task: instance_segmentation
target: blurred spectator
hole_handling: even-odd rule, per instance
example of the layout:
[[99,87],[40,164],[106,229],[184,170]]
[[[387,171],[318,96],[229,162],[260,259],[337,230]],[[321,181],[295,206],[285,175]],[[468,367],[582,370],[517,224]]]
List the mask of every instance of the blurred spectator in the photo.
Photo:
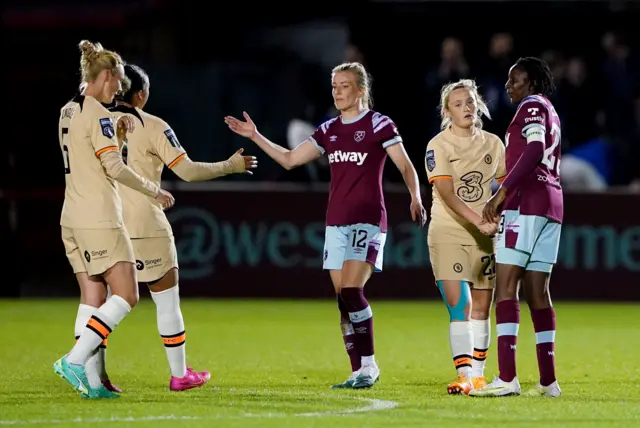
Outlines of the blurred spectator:
[[438,67],[429,72],[427,78],[427,87],[431,90],[439,91],[442,85],[449,82],[458,80],[470,76],[469,66],[464,56],[463,44],[458,38],[448,37],[443,40],[441,47],[441,61]]
[[491,132],[501,135],[507,127],[511,120],[514,112],[514,108],[507,96],[504,86],[507,79],[509,69],[515,61],[513,49],[514,49],[514,43],[513,36],[508,33],[497,33],[492,36],[489,45],[489,57],[487,62],[483,64],[482,76],[479,82],[481,90],[492,115],[492,120],[486,122],[486,129]]
[[[427,89],[426,99],[433,100],[438,100],[440,89],[444,84],[464,78],[470,77],[470,71],[468,63],[464,55],[463,43],[459,39],[452,37],[446,37],[441,44],[441,60],[438,66],[428,71],[426,79],[426,91]],[[431,118],[431,128],[438,129],[439,123],[439,119],[435,114],[427,116]]]
[[601,102],[594,84],[589,75],[584,60],[579,57],[573,57],[567,63],[565,76],[558,88],[558,96],[559,100],[557,108],[561,111],[563,130],[563,149],[577,146],[598,135],[602,119],[598,119]]
[[621,36],[613,32],[608,32],[603,36],[601,41],[606,57],[602,66],[605,88],[605,100],[607,131],[614,136],[626,136],[633,128],[634,119],[633,114],[633,96],[639,74],[632,63],[629,46],[623,42]]

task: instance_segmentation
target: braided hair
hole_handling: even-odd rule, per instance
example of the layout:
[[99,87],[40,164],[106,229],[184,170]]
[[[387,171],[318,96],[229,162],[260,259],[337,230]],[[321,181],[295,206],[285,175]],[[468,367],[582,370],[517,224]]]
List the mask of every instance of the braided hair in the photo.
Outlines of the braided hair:
[[542,95],[546,97],[550,96],[556,89],[553,80],[553,76],[548,64],[544,61],[536,57],[522,57],[517,60],[514,66],[517,67],[526,72],[534,93]]

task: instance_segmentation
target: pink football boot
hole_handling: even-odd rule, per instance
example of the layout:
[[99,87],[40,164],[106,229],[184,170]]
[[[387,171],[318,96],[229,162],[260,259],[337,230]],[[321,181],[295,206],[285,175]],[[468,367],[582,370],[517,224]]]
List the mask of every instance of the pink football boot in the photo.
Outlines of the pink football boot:
[[170,386],[170,390],[175,391],[182,391],[203,386],[210,380],[211,376],[210,372],[205,371],[203,372],[195,372],[191,367],[187,367],[186,375],[183,378],[171,377]]
[[103,386],[108,390],[112,392],[118,393],[122,393],[122,390],[118,387],[112,384],[110,380],[108,379],[102,381]]

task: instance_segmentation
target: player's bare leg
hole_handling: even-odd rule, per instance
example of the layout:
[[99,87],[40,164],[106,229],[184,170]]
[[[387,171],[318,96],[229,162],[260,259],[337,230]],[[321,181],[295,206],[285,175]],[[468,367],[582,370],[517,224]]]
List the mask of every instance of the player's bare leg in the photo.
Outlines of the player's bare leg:
[[488,351],[490,345],[491,331],[490,313],[493,297],[493,290],[489,289],[477,289],[471,288],[471,295],[472,302],[471,311],[471,319],[470,319],[473,335],[473,349],[472,376],[472,381],[474,388],[478,389],[483,388],[487,385],[487,380],[484,373]]
[[449,394],[462,394],[466,395],[473,389],[472,378],[472,366],[473,336],[472,329],[469,317],[472,305],[470,284],[466,281],[452,280],[440,280],[436,282],[449,312],[450,317],[449,332],[450,346],[455,368],[457,372],[457,379],[447,385],[447,390]]
[[138,290],[136,273],[133,263],[127,262],[118,262],[102,275],[104,282],[110,284],[113,295],[93,313],[75,345],[67,355],[58,360],[54,366],[54,370],[85,396],[89,398],[115,398],[118,394],[113,394],[101,385],[98,389],[91,388],[86,377],[85,366],[90,356],[109,335],[138,302]]
[[519,395],[521,391],[520,385],[516,375],[516,348],[520,317],[520,308],[518,297],[519,283],[524,274],[524,268],[514,265],[496,263],[496,288],[495,292],[496,302],[496,316],[498,343],[498,352],[499,377],[484,388],[474,390],[468,395],[477,396],[496,396]]
[[556,379],[555,370],[555,346],[556,316],[551,300],[549,289],[550,274],[542,271],[526,270],[523,280],[524,293],[529,306],[536,336],[536,347],[540,378],[539,384],[528,394],[556,397],[562,394]]
[[350,360],[352,374],[348,378],[345,382],[338,384],[332,386],[332,389],[347,389],[352,388],[361,365],[361,359],[355,343],[355,332],[349,316],[349,312],[340,294],[340,290],[342,282],[342,270],[330,270],[330,275],[336,295],[338,307],[340,312],[340,326],[346,351]]
[[164,343],[171,374],[170,387],[171,391],[181,391],[203,386],[210,380],[211,376],[209,371],[196,372],[186,365],[186,338],[184,322],[180,306],[180,301],[178,281],[178,272],[177,268],[171,268],[160,280],[147,284],[157,310],[157,324],[159,333]]
[[[80,289],[80,303],[75,324],[75,340],[77,341],[82,331],[95,311],[107,301],[108,293],[108,288],[101,277],[91,277],[85,272],[77,272],[76,276]],[[89,383],[92,388],[96,389],[102,384],[110,391],[120,393],[120,389],[112,384],[106,371],[106,358],[107,340],[104,340],[96,351],[92,353],[87,362],[85,369]]]
[[342,284],[340,290],[340,295],[349,313],[349,317],[355,332],[355,346],[361,358],[361,366],[353,385],[353,389],[368,388],[374,385],[379,379],[380,371],[375,360],[374,350],[373,314],[364,294],[364,287],[373,272],[374,267],[365,261],[353,260],[347,260],[343,263],[342,274]]

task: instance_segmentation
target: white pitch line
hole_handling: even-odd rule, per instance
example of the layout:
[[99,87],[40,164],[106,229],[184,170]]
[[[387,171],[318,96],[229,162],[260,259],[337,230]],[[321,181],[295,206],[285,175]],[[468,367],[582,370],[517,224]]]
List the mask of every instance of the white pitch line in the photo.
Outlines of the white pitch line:
[[[372,399],[356,397],[348,397],[360,401],[367,402],[367,405],[351,409],[347,409],[334,411],[312,412],[294,413],[289,414],[285,413],[268,413],[264,414],[258,413],[247,413],[243,415],[244,417],[255,418],[272,418],[295,417],[314,417],[337,416],[343,416],[358,413],[363,413],[373,411],[389,410],[399,406],[398,402],[388,400]],[[327,395],[319,394],[318,397],[327,397]]]
[[[350,409],[333,411],[290,413],[247,413],[238,416],[232,415],[226,415],[202,417],[194,416],[164,415],[132,417],[113,416],[108,418],[83,418],[61,419],[0,420],[0,426],[22,425],[61,424],[67,424],[76,423],[80,424],[93,423],[128,422],[167,421],[165,420],[180,421],[196,421],[222,419],[263,418],[312,417],[343,416],[374,411],[388,410],[398,407],[400,403],[389,400],[374,399],[355,397],[348,397],[356,400],[368,403],[367,405]],[[318,397],[334,397],[324,394],[317,394]]]

